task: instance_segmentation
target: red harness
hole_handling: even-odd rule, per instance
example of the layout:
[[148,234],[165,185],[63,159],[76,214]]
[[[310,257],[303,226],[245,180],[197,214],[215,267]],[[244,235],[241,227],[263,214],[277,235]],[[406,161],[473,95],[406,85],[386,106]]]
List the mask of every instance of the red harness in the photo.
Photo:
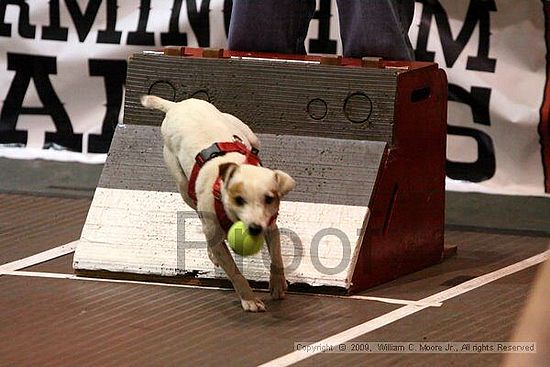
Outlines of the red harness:
[[[209,160],[226,154],[235,152],[245,155],[246,159],[244,164],[261,165],[261,162],[258,156],[258,150],[254,148],[250,150],[244,145],[239,137],[235,136],[235,142],[218,142],[203,150],[197,154],[188,184],[188,195],[197,205],[197,200],[195,188],[197,176],[200,170]],[[221,198],[222,179],[218,176],[214,182],[212,190],[214,198],[214,205],[217,218],[222,228],[227,232],[233,223],[229,218],[224,208]],[[271,225],[276,220],[277,214],[270,221]]]

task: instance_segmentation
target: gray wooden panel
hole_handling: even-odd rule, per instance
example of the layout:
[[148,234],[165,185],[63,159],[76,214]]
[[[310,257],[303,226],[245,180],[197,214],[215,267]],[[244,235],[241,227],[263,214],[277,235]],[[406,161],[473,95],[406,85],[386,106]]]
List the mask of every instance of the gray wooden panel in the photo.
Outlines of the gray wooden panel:
[[[386,143],[382,142],[334,139],[298,136],[279,136],[268,134],[259,134],[262,144],[261,157],[265,166],[286,171],[297,180],[297,187],[286,200],[346,205],[368,205]],[[177,192],[175,184],[165,167],[162,155],[162,140],[159,127],[140,125],[117,126],[110,150],[98,187],[137,190],[162,191]]]
[[288,196],[288,200],[304,201],[346,205],[368,206],[386,144],[385,142],[335,139],[324,138],[260,134],[262,146],[261,155],[263,164],[270,168],[281,169],[290,174],[297,182],[296,189]]
[[151,126],[118,125],[112,140],[108,156],[97,187],[124,189],[178,192],[174,180],[165,167],[162,151],[163,142],[159,127]]
[[139,102],[139,97],[144,94],[154,94],[168,99],[177,101],[192,97],[208,99],[221,110],[235,115],[243,120],[259,133],[315,136],[359,140],[373,140],[391,142],[393,125],[397,72],[393,70],[268,61],[255,61],[235,59],[209,59],[138,54],[131,57],[128,72],[124,120],[126,124],[158,125],[163,120],[160,112],[144,109]]

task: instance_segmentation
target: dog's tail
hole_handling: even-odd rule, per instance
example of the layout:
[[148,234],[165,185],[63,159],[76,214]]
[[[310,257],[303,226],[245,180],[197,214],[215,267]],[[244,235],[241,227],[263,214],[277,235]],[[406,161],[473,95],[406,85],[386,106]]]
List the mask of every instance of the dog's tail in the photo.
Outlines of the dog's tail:
[[152,109],[156,109],[162,111],[166,113],[171,107],[177,103],[173,102],[172,102],[156,96],[150,95],[143,95],[141,98],[141,102],[143,106]]

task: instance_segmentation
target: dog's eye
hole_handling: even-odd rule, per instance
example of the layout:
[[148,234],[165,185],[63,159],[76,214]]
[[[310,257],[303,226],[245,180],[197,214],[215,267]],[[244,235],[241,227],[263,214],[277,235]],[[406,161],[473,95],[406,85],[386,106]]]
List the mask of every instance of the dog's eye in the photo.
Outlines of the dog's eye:
[[273,203],[274,201],[274,197],[272,196],[266,195],[265,198],[265,203],[268,204],[268,205]]
[[238,196],[234,198],[236,205],[241,206],[242,206],[247,202],[240,196]]

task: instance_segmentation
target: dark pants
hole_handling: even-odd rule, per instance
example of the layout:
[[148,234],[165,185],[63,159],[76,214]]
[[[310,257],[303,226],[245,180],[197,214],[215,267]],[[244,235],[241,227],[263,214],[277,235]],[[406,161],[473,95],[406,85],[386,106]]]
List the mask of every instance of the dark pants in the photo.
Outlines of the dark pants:
[[[337,0],[344,56],[354,57],[375,56],[396,60],[414,60],[414,53],[408,35],[408,31],[414,15],[414,0]],[[234,0],[228,40],[229,49],[243,51],[259,51],[300,54],[305,54],[304,41],[308,31],[309,23],[315,11],[315,0]]]

